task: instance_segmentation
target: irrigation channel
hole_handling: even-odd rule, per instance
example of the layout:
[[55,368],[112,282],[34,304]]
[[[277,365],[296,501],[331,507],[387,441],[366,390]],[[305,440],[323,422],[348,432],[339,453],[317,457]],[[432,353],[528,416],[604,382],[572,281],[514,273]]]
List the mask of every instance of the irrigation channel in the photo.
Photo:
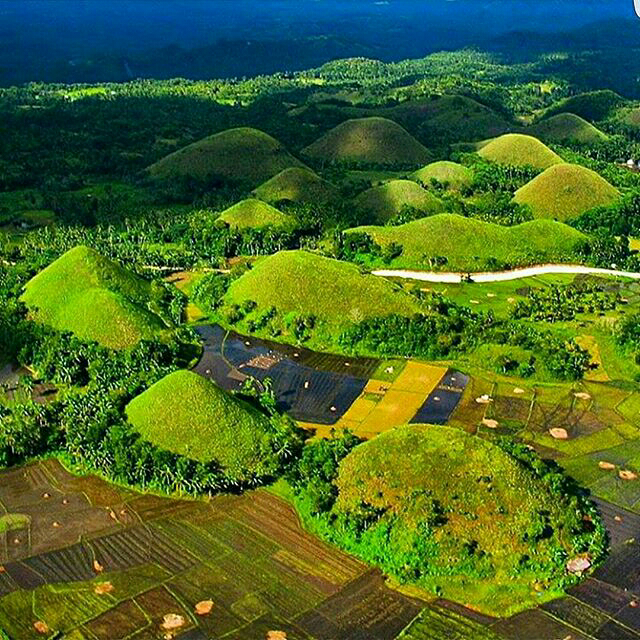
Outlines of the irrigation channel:
[[437,283],[460,283],[464,282],[483,283],[508,281],[543,275],[574,274],[602,275],[627,278],[640,280],[640,273],[578,265],[549,264],[496,272],[431,272],[412,270],[385,269],[372,271],[373,275],[384,277],[393,277]]
[[[196,328],[203,341],[203,355],[193,371],[211,380],[226,390],[237,390],[249,376],[261,381],[269,377],[280,409],[302,422],[324,425],[336,424],[365,389],[381,363],[376,358],[352,357],[319,353],[304,348],[253,338],[226,331],[218,325],[208,325]],[[434,390],[427,395],[411,421],[435,424],[445,424],[458,404],[470,379],[463,374],[449,369],[444,374]]]

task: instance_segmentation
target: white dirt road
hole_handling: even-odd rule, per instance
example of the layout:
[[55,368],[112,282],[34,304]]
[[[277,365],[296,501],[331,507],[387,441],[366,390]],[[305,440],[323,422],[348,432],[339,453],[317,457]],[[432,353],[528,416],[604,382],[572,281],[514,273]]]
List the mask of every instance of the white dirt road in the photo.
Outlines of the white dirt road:
[[373,275],[384,277],[393,277],[437,283],[459,283],[464,281],[470,276],[472,282],[478,283],[501,282],[542,275],[567,274],[588,274],[621,277],[640,280],[640,273],[576,265],[556,264],[549,264],[515,269],[507,271],[470,273],[461,272],[429,272],[425,271],[384,269],[371,271]]

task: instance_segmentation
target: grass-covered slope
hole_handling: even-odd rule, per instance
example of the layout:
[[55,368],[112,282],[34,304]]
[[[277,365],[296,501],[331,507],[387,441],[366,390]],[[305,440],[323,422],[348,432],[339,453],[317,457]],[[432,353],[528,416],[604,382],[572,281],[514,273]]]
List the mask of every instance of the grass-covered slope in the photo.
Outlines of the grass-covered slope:
[[609,205],[616,201],[620,196],[619,192],[610,184],[595,172],[582,166],[570,164],[560,164],[549,168],[519,189],[513,199],[520,204],[528,205],[536,218],[552,218],[564,221],[577,216],[590,209],[599,206]]
[[430,160],[430,153],[426,148],[398,124],[389,119],[376,117],[346,120],[304,149],[303,154],[319,162],[362,163],[374,165],[401,166],[422,165]]
[[615,116],[615,120],[619,121],[622,123],[631,127],[637,128],[640,127],[640,108],[636,107],[624,107],[616,111]]
[[236,229],[240,229],[253,228],[258,229],[270,226],[278,228],[283,228],[289,226],[293,223],[293,219],[289,216],[261,200],[250,198],[241,201],[221,213],[217,220],[226,224],[231,228]]
[[266,202],[275,203],[285,201],[299,203],[324,203],[336,200],[338,196],[338,191],[332,184],[325,180],[309,169],[297,167],[293,167],[284,170],[255,189],[252,195]]
[[434,181],[450,189],[458,190],[466,186],[470,186],[473,181],[473,172],[468,168],[454,162],[446,161],[439,161],[427,165],[421,169],[413,173],[410,177],[428,188]]
[[190,371],[181,370],[164,377],[130,402],[126,408],[127,417],[134,428],[144,439],[161,448],[201,462],[217,462],[229,477],[239,480],[265,475],[273,471],[269,420],[261,413],[243,401],[222,390],[212,382]]
[[109,348],[124,348],[136,344],[140,339],[152,337],[165,326],[160,318],[148,310],[150,299],[150,284],[90,248],[79,246],[70,250],[34,277],[26,284],[22,299],[34,315],[35,319],[59,330],[71,331],[82,339],[97,342]]
[[446,95],[419,101],[409,101],[381,111],[380,116],[385,113],[401,122],[411,131],[415,129],[421,131],[423,135],[422,139],[431,140],[435,143],[466,142],[486,139],[501,135],[511,129],[510,123],[490,108],[466,96],[454,95]]
[[384,223],[406,207],[420,211],[426,215],[430,215],[442,211],[443,207],[442,202],[434,195],[424,189],[415,182],[408,180],[393,180],[378,186],[373,187],[358,195],[354,200],[354,205],[371,219],[379,223]]
[[518,134],[506,134],[490,141],[479,149],[478,154],[485,159],[499,164],[517,166],[532,166],[539,169],[545,169],[555,164],[563,162],[561,158],[537,138],[528,135]]
[[434,258],[447,258],[443,268],[447,270],[472,271],[487,269],[493,261],[499,264],[520,265],[556,261],[565,261],[578,244],[586,240],[585,235],[564,224],[549,220],[535,220],[511,227],[507,227],[453,214],[439,214],[394,227],[376,226],[357,227],[351,231],[368,233],[382,247],[394,243],[403,246],[403,253],[390,264],[392,268],[429,269],[434,265]]
[[569,97],[550,107],[545,113],[545,117],[549,117],[561,113],[572,113],[592,122],[603,120],[609,116],[615,109],[624,104],[625,100],[623,97],[613,91],[607,89],[588,92]]
[[579,116],[571,113],[561,113],[542,120],[528,128],[527,131],[532,135],[550,143],[560,143],[570,141],[588,144],[597,143],[605,140],[609,137],[593,125]]
[[258,305],[251,317],[255,317],[273,307],[281,314],[312,315],[330,330],[356,322],[368,317],[392,314],[413,314],[417,308],[411,297],[399,290],[391,283],[375,276],[361,273],[355,265],[299,250],[293,251],[283,251],[259,260],[254,267],[232,283],[224,299],[226,305],[237,304],[242,306],[247,301],[253,301]]
[[[512,611],[558,596],[567,575],[566,563],[580,553],[592,553],[597,557],[602,553],[603,537],[591,536],[592,523],[582,519],[581,509],[595,515],[595,510],[584,504],[572,504],[569,496],[541,477],[543,466],[534,472],[509,453],[488,441],[448,427],[413,425],[388,431],[352,450],[340,463],[336,480],[337,498],[332,510],[338,521],[347,523],[347,535],[337,531],[334,535],[336,541],[403,582],[434,590],[437,586],[444,597],[457,600],[493,614],[506,615],[505,605]],[[532,586],[540,582],[539,594]]]
[[149,167],[150,176],[159,178],[188,177],[202,180],[215,177],[236,182],[241,182],[256,186],[288,167],[300,167],[305,166],[287,151],[282,144],[268,134],[253,128],[243,127],[227,130],[200,140],[169,155]]

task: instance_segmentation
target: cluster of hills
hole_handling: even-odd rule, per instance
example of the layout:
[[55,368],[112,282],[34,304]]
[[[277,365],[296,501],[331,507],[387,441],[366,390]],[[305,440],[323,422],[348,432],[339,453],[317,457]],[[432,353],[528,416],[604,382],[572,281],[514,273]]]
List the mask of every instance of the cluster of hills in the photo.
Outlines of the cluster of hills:
[[[640,126],[640,111],[609,90],[576,95],[558,79],[521,85],[508,96],[536,106],[526,112],[510,109],[500,84],[489,80],[514,71],[489,59],[468,89],[457,84],[473,53],[463,52],[445,88],[475,96],[443,95],[408,63],[391,78],[386,64],[363,59],[330,64],[305,76],[308,84],[286,94],[288,74],[249,85],[263,100],[246,98],[246,81],[205,88],[220,101],[185,126],[154,127],[155,144],[145,157],[118,140],[111,150],[128,195],[102,177],[98,185],[69,175],[64,190],[22,189],[22,165],[5,161],[21,188],[2,198],[0,209],[52,206],[52,229],[9,228],[0,256],[16,279],[0,277],[0,289],[33,339],[59,340],[57,329],[116,352],[91,345],[86,386],[60,388],[59,402],[104,398],[98,428],[88,421],[87,435],[121,476],[156,490],[235,490],[283,478],[270,489],[286,492],[302,518],[330,541],[406,583],[493,614],[517,600],[516,608],[550,599],[574,579],[566,565],[570,558],[597,566],[604,537],[575,487],[518,442],[548,443],[559,434],[563,454],[574,445],[574,424],[588,419],[587,446],[598,447],[613,429],[602,423],[590,393],[612,393],[605,407],[627,403],[640,376],[627,375],[627,361],[640,362],[628,289],[608,289],[601,279],[531,278],[522,283],[481,283],[472,274],[548,263],[581,264],[638,268],[631,239],[640,185],[633,171],[610,158],[635,147],[613,125]],[[341,397],[334,376],[344,375],[346,389],[368,362],[373,384],[354,383],[355,412],[366,413],[366,421],[334,416],[369,438],[368,423],[378,419],[391,430],[363,444],[353,437],[306,440],[289,417],[280,415],[281,377],[301,397],[334,413]],[[406,395],[413,394],[415,417],[449,397],[450,365],[472,378],[452,423],[465,429],[405,424]],[[94,373],[105,361],[135,363],[149,355],[138,380],[107,387]],[[40,96],[16,107],[11,122],[50,117]],[[444,285],[416,286],[394,270],[440,271]],[[589,378],[598,359],[621,360],[615,380]],[[232,601],[263,633],[262,601]],[[106,91],[89,99],[90,109],[121,109]],[[85,86],[65,89],[65,109],[76,109]],[[442,360],[429,382],[425,362],[400,361],[401,356]],[[31,277],[56,248],[69,245],[83,241]],[[199,339],[195,330],[207,339],[205,359],[191,372]],[[637,437],[630,419],[618,425],[620,440]],[[320,368],[322,383],[291,368]],[[354,78],[379,75],[362,93]],[[343,354],[335,359],[308,351],[315,348]],[[617,340],[623,322],[630,348]],[[336,396],[314,395],[325,384]],[[603,229],[613,218],[621,232]],[[588,460],[594,476],[605,469]],[[241,350],[247,361],[233,361]]]
[[[253,187],[252,197],[221,213],[220,220],[235,228],[286,227],[291,220],[275,207],[291,203],[319,205],[336,204],[340,199],[339,188],[319,175],[292,154],[273,137],[252,128],[240,128],[221,132],[177,151],[149,167],[149,174],[156,179],[170,179],[177,176],[199,179],[224,179]],[[407,179],[385,180],[354,198],[354,207],[362,212],[369,221],[383,224],[406,207],[428,215],[443,212],[443,207],[438,194],[430,192],[430,187],[437,186],[459,191],[472,186],[474,178],[472,169],[450,161],[431,162],[432,154],[405,129],[390,119],[375,116],[346,120],[299,152],[311,165],[319,168],[332,165],[343,167],[413,167],[416,171],[404,173]],[[619,196],[618,191],[593,171],[576,165],[569,165],[541,140],[559,143],[569,140],[585,144],[606,140],[607,136],[581,117],[567,112],[546,117],[527,128],[527,133],[508,133],[477,143],[477,154],[483,160],[505,166],[529,167],[543,173],[515,194],[515,202],[529,206],[534,216],[568,220],[594,207],[612,204]]]
[[[347,119],[299,153],[313,166],[403,166],[415,168],[354,195],[350,205],[369,225],[355,227],[352,231],[368,234],[382,248],[392,245],[402,248],[392,265],[421,269],[437,256],[451,269],[470,270],[484,266],[489,259],[512,265],[559,260],[586,240],[584,235],[562,224],[595,207],[609,206],[621,198],[620,192],[592,169],[566,162],[540,139],[562,141],[571,138],[581,143],[606,139],[606,135],[578,115],[552,112],[527,129],[540,137],[522,133],[506,133],[478,144],[477,155],[486,162],[509,166],[534,168],[539,174],[515,192],[513,202],[527,207],[535,220],[511,228],[449,213],[442,194],[447,191],[463,193],[475,183],[473,167],[449,161],[432,162],[432,153],[399,124],[381,116]],[[155,181],[178,177],[226,179],[252,187],[251,196],[220,212],[217,222],[235,230],[295,227],[296,219],[285,209],[289,204],[332,205],[341,202],[340,189],[295,157],[276,139],[254,128],[237,128],[218,133],[168,155],[148,169]],[[158,335],[168,326],[154,310],[150,284],[89,249],[80,246],[59,259],[28,283],[22,298],[34,316],[46,324],[118,349]],[[356,268],[303,252],[285,252],[258,262],[250,272],[232,285],[227,302],[255,301],[262,310],[272,306],[299,313],[323,315],[323,298],[334,317],[367,316],[383,308],[410,311],[411,305],[386,284],[358,273]],[[589,116],[615,102],[609,94],[596,94],[592,106],[584,96],[568,101],[568,106]],[[400,105],[385,111],[416,115],[428,110],[427,103],[412,107]],[[396,226],[384,226],[407,209],[415,220]],[[357,306],[349,301],[351,289],[359,292]],[[317,293],[328,286],[325,296]],[[279,283],[275,290],[270,281]]]
[[402,247],[402,254],[393,260],[392,266],[397,268],[430,269],[430,260],[438,257],[446,259],[447,270],[466,271],[483,270],[490,259],[514,266],[523,264],[553,262],[574,251],[587,238],[582,233],[564,224],[550,220],[536,220],[508,227],[454,214],[441,214],[423,218],[397,226],[366,226],[354,228],[351,232],[367,233],[383,248],[392,244]]

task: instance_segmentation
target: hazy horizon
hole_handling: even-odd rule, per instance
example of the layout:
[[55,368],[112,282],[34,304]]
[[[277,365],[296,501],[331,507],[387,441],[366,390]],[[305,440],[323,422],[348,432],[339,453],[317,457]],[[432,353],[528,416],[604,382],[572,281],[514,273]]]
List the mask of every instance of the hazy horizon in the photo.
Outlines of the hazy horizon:
[[[523,0],[348,0],[120,0],[5,0],[0,5],[0,84],[46,81],[127,80],[119,64],[105,65],[104,58],[138,58],[130,75],[167,76],[180,72],[197,77],[208,76],[251,75],[269,70],[293,70],[297,60],[300,68],[338,57],[365,55],[391,60],[422,56],[436,50],[483,45],[504,34],[524,30],[548,33],[578,29],[590,23],[612,19],[635,19],[632,2],[603,3],[598,1],[544,0],[534,2]],[[174,69],[163,60],[149,62],[157,50],[175,46],[186,51],[215,46],[221,42],[239,42],[248,47],[252,41],[280,41],[285,52],[261,63],[254,71],[250,59],[243,63],[242,56],[252,57],[238,45],[222,54],[233,60],[216,65],[217,50],[205,66],[183,63]],[[292,52],[292,62],[286,57],[286,42],[310,40],[299,52]],[[325,49],[314,38],[331,39]],[[310,46],[315,49],[306,57]]]

